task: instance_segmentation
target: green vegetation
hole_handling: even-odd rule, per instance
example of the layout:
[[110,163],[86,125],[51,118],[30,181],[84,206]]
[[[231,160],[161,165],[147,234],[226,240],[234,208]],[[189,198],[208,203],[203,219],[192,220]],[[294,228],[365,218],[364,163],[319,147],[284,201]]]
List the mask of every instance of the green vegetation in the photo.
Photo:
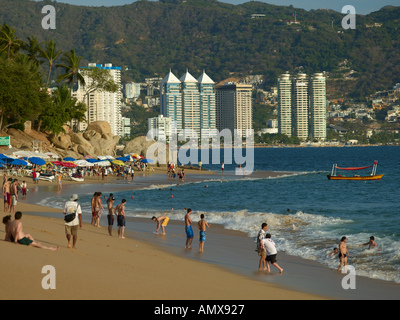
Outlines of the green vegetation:
[[[6,24],[2,24],[0,32],[0,132],[12,126],[20,126],[27,120],[36,121],[38,131],[43,130],[57,134],[64,131],[63,125],[72,120],[84,121],[86,108],[82,103],[78,103],[77,99],[71,97],[71,89],[65,84],[59,84],[58,88],[53,88],[54,92],[50,94],[49,83],[52,68],[61,51],[56,50],[56,43],[52,40],[46,41],[43,49],[35,37],[28,37],[28,41],[24,42],[17,37],[15,30]],[[61,76],[60,80],[68,80],[69,84],[74,82],[73,74],[69,70],[73,67],[69,65],[70,61],[66,61],[66,65],[62,65],[67,71],[66,76]],[[48,65],[48,70],[41,68],[45,61]],[[45,85],[43,77],[48,78]]]
[[[43,2],[23,0],[3,0],[0,19],[17,28],[18,35],[25,37],[35,34],[39,42],[54,39],[61,51],[68,51],[72,46],[82,57],[82,63],[93,62],[103,63],[109,62],[124,68],[124,79],[140,82],[146,77],[163,76],[170,68],[177,74],[183,74],[187,67],[194,76],[206,69],[212,78],[218,82],[232,75],[262,74],[266,77],[265,87],[276,85],[276,75],[302,66],[305,73],[335,70],[339,62],[347,59],[355,72],[353,84],[343,86],[353,98],[363,97],[375,90],[391,86],[400,72],[400,7],[387,7],[366,16],[357,16],[356,30],[343,30],[341,26],[343,14],[330,10],[303,10],[297,8],[271,5],[260,2],[250,2],[240,5],[233,5],[211,0],[189,0],[137,1],[129,5],[110,7],[85,7],[52,2],[57,11],[57,29],[45,30],[41,28]],[[292,19],[291,14],[295,11],[299,24],[286,25],[283,21]],[[263,18],[251,19],[253,13],[266,14]],[[366,24],[382,23],[381,27],[366,28]],[[56,78],[57,74],[52,72],[52,76]]]

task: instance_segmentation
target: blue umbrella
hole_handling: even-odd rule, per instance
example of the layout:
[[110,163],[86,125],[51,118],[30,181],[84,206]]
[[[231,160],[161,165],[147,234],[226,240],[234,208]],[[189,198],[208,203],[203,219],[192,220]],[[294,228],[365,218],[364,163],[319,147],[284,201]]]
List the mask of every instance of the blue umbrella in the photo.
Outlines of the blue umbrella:
[[10,163],[10,164],[15,165],[19,165],[26,166],[28,163],[26,161],[19,159],[13,159]]
[[90,158],[85,160],[87,160],[87,161],[91,163],[95,163],[99,161],[96,159]]
[[62,160],[67,161],[75,161],[77,160],[72,157],[67,157]]
[[140,162],[144,163],[148,163],[155,162],[153,160],[149,159],[144,159]]
[[4,160],[5,159],[13,159],[3,154],[0,154],[0,159]]
[[42,159],[38,157],[31,157],[27,159],[33,164],[38,165],[44,165],[46,164],[45,160]]
[[129,158],[125,157],[118,157],[115,159],[126,162],[130,161]]

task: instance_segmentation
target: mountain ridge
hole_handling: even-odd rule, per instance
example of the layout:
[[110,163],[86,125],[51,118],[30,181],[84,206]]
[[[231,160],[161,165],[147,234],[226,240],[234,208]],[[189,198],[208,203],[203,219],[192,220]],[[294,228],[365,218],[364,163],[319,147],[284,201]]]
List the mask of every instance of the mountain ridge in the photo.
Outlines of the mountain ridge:
[[[295,72],[301,65],[302,71],[309,74],[322,71],[333,72],[341,61],[347,59],[351,68],[358,72],[357,84],[350,94],[355,97],[361,97],[373,91],[387,88],[399,81],[400,67],[400,30],[399,26],[400,7],[386,7],[365,16],[356,15],[357,26],[355,30],[343,30],[340,23],[345,15],[331,10],[308,10],[256,2],[234,5],[211,0],[207,1],[137,1],[127,5],[111,7],[86,7],[47,1],[39,2],[23,0],[2,0],[1,21],[16,29],[17,36],[21,39],[34,35],[41,41],[53,38],[61,50],[75,49],[84,62],[111,63],[123,67],[124,80],[143,81],[143,77],[164,76],[170,68],[177,74],[183,74],[187,67],[195,76],[205,69],[214,81],[218,82],[232,75],[264,74],[266,86],[274,85],[279,74],[288,71]],[[41,22],[45,15],[41,13],[42,6],[50,4],[56,8],[56,30],[46,30],[41,27]],[[286,25],[285,21],[294,19],[291,15],[295,11],[298,24]],[[253,13],[266,14],[263,18],[251,19]],[[366,28],[367,24],[380,23],[382,27]]]

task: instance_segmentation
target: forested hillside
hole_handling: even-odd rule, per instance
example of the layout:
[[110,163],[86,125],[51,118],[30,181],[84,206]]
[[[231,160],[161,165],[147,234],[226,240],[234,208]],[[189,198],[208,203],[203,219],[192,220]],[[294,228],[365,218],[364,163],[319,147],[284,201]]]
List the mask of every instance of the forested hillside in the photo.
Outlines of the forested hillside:
[[[329,10],[315,10],[307,11],[297,8],[271,5],[259,2],[250,2],[237,6],[211,0],[163,1],[138,1],[129,5],[113,7],[93,7],[75,6],[49,1],[39,2],[24,0],[1,0],[0,21],[16,29],[17,36],[21,39],[34,35],[40,42],[52,38],[63,52],[72,48],[82,57],[82,63],[93,62],[103,63],[110,62],[123,68],[123,78],[142,81],[144,77],[164,76],[170,68],[179,76],[187,69],[195,76],[199,76],[203,69],[217,82],[232,75],[262,74],[266,76],[265,86],[275,85],[277,75],[287,70],[292,71],[301,65],[306,73],[325,71],[335,71],[341,61],[348,60],[348,65],[357,72],[357,82],[348,87],[352,96],[359,97],[376,90],[387,88],[400,81],[400,7],[387,7],[366,16],[357,16],[357,26],[355,30],[344,30],[341,26],[343,14]],[[52,4],[56,9],[56,30],[42,29],[41,22],[45,15],[40,12],[45,4]],[[284,20],[292,20],[294,11],[300,24],[285,25]],[[262,18],[252,19],[251,14],[265,14]],[[382,23],[380,27],[365,27],[374,23]]]

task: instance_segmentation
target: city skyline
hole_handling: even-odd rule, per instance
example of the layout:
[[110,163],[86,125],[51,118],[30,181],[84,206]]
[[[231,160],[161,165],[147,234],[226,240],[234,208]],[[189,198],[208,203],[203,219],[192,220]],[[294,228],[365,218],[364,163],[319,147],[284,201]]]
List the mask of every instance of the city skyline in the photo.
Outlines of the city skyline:
[[[293,7],[307,10],[326,9],[331,9],[340,12],[345,5],[351,5],[355,7],[357,13],[365,15],[379,10],[386,5],[399,6],[400,4],[398,0],[387,0],[383,1],[369,0],[354,0],[350,1],[344,0],[338,0],[334,2],[326,0],[267,0],[269,1],[259,0],[261,2],[281,6],[288,6],[293,5]],[[58,2],[74,5],[87,6],[120,6],[133,3],[137,1],[129,0],[63,0]],[[251,1],[245,0],[221,0],[220,2],[236,5],[245,3]],[[149,0],[154,1],[156,0]]]

